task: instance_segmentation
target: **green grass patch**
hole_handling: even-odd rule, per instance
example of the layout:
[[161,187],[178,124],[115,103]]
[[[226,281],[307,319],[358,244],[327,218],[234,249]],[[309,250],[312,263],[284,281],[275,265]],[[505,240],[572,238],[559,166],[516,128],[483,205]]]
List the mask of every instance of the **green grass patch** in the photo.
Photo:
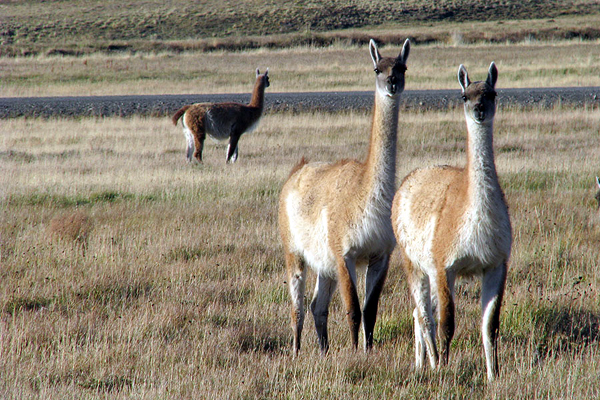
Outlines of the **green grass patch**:
[[557,185],[557,181],[564,179],[566,177],[566,173],[546,172],[531,170],[523,172],[510,174],[505,174],[502,178],[503,187],[507,190],[521,191],[534,192],[552,189]]
[[[86,308],[92,308],[99,305],[114,310],[120,309],[124,307],[128,308],[134,306],[133,301],[142,298],[147,298],[152,292],[154,286],[150,283],[132,283],[108,282],[91,285],[79,291],[74,294],[74,299],[65,298],[65,302],[69,302],[73,301],[73,304],[80,303]],[[62,306],[68,306],[71,304],[65,304]]]
[[129,376],[109,375],[102,378],[87,378],[77,382],[77,385],[82,388],[99,393],[106,393],[119,392],[125,389],[130,389],[133,385],[134,381]]
[[25,297],[18,297],[11,299],[6,302],[2,308],[2,311],[10,315],[15,315],[22,312],[29,311],[36,311],[46,307],[48,307],[54,303],[54,299],[40,296],[36,296],[31,298]]
[[79,194],[69,196],[65,195],[35,192],[30,194],[11,194],[8,198],[8,204],[11,206],[52,206],[62,208],[66,208],[75,206],[90,205],[106,203],[113,203],[119,201],[130,201],[136,199],[143,201],[152,201],[157,198],[152,195],[134,195],[134,194],[108,190],[93,193],[87,196]]
[[593,344],[597,345],[600,340],[600,315],[591,311],[562,307],[554,307],[550,302],[535,302],[505,308],[501,318],[502,335],[525,345],[531,340],[533,345],[541,356],[581,350],[582,348]]
[[382,344],[390,342],[394,342],[402,338],[412,338],[413,326],[412,315],[408,314],[404,316],[394,316],[394,318],[384,319],[386,318],[379,318],[375,326],[374,339],[376,343]]
[[199,246],[184,246],[175,248],[168,251],[163,257],[166,262],[172,262],[183,261],[187,262],[196,260],[207,257],[214,257],[221,254],[232,254],[235,250],[235,245],[231,244],[221,246],[221,245],[203,247]]

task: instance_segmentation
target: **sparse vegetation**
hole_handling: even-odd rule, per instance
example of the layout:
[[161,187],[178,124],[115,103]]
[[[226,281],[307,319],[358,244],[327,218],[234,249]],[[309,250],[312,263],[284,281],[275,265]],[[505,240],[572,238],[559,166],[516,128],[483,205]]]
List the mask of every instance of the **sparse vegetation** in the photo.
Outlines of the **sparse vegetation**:
[[[334,296],[330,318],[332,344],[329,357],[320,358],[314,330],[307,329],[299,361],[292,358],[286,278],[275,218],[278,189],[301,154],[318,161],[343,156],[358,157],[366,151],[370,118],[365,114],[268,114],[234,169],[221,163],[222,145],[207,144],[205,165],[190,166],[182,160],[185,139],[167,118],[6,120],[0,128],[3,149],[27,156],[3,158],[3,194],[0,250],[2,281],[0,288],[0,389],[6,398],[186,397],[385,398],[397,397],[426,398],[468,397],[533,398],[562,397],[571,389],[571,398],[594,398],[600,385],[598,358],[600,308],[598,254],[600,227],[594,218],[594,182],[600,111],[559,109],[548,111],[501,111],[497,117],[496,147],[520,150],[499,152],[496,159],[513,218],[515,241],[501,321],[500,355],[502,362],[500,382],[487,386],[479,334],[479,282],[467,280],[457,282],[458,324],[449,367],[436,372],[415,373],[412,369],[412,304],[398,260],[394,258],[381,303],[372,355],[349,351],[349,336],[339,295]],[[439,163],[459,164],[464,156],[464,120],[460,111],[401,113],[398,179],[414,167]],[[85,253],[53,241],[46,233],[54,217],[79,210],[94,218]],[[30,201],[38,192],[53,198],[79,198],[94,201]],[[66,150],[68,157],[38,157]],[[67,140],[84,131],[77,141]]]

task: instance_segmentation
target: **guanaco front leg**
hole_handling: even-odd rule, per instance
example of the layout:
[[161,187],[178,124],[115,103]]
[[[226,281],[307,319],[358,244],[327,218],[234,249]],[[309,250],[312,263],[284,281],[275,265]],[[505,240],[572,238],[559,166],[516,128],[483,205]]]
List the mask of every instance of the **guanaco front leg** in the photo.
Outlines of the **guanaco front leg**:
[[229,143],[227,149],[227,160],[226,158],[227,163],[235,163],[237,159],[238,155],[238,144],[240,137],[242,133],[238,132],[236,126],[234,125],[230,136]]
[[359,300],[356,287],[356,279],[355,260],[348,257],[343,258],[339,256],[337,265],[340,290],[342,298],[346,311],[347,320],[351,331],[352,344],[355,349],[358,347],[358,340],[361,321],[361,313]]
[[437,275],[437,293],[439,321],[437,335],[440,342],[440,359],[441,365],[447,365],[449,356],[450,344],[454,334],[455,328],[455,311],[453,295],[453,289],[455,278],[454,274],[439,268]]
[[324,356],[328,352],[329,348],[328,333],[327,327],[329,311],[329,305],[333,294],[336,288],[336,280],[320,273],[317,278],[314,295],[310,305],[320,346],[321,352]]
[[439,358],[435,338],[435,319],[433,313],[430,294],[431,294],[429,276],[414,269],[414,267],[409,267],[406,271],[410,273],[409,278],[410,289],[416,306],[413,313],[415,328],[415,367],[418,369],[422,368],[425,360],[425,354],[428,357],[431,368],[436,368],[438,363]]
[[373,335],[377,314],[379,300],[385,281],[387,274],[389,262],[389,255],[384,255],[371,257],[367,270],[365,284],[365,301],[363,310],[364,350],[371,350],[373,343]]
[[504,261],[502,264],[494,268],[486,270],[482,278],[482,336],[486,361],[487,373],[488,380],[493,381],[499,374],[498,355],[497,342],[499,330],[499,318],[504,289],[507,273],[507,265]]

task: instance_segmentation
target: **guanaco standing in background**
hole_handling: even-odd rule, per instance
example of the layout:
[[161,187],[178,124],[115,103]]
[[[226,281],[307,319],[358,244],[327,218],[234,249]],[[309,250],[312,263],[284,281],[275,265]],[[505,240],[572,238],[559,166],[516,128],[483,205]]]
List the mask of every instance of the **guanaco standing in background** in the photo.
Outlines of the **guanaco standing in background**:
[[171,119],[175,126],[183,115],[182,121],[183,129],[187,142],[187,148],[186,155],[188,162],[192,162],[192,154],[198,162],[202,162],[202,153],[205,139],[207,135],[216,140],[223,141],[229,139],[226,155],[226,163],[234,163],[238,158],[238,142],[242,134],[250,132],[256,128],[262,115],[264,107],[264,96],[265,88],[270,86],[267,67],[266,73],[262,74],[256,68],[256,79],[250,103],[246,105],[234,102],[216,103],[198,103],[184,106],[175,113]]

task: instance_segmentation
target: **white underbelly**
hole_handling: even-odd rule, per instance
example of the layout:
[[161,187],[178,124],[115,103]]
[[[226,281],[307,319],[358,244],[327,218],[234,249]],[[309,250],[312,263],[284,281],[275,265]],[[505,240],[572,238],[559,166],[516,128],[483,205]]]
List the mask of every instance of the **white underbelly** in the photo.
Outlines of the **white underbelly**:
[[316,221],[311,221],[299,213],[301,197],[295,193],[289,193],[286,203],[286,209],[288,217],[290,233],[290,250],[304,259],[307,265],[318,273],[331,276],[336,276],[335,258],[329,246],[328,238],[327,209],[323,209],[319,215]]

